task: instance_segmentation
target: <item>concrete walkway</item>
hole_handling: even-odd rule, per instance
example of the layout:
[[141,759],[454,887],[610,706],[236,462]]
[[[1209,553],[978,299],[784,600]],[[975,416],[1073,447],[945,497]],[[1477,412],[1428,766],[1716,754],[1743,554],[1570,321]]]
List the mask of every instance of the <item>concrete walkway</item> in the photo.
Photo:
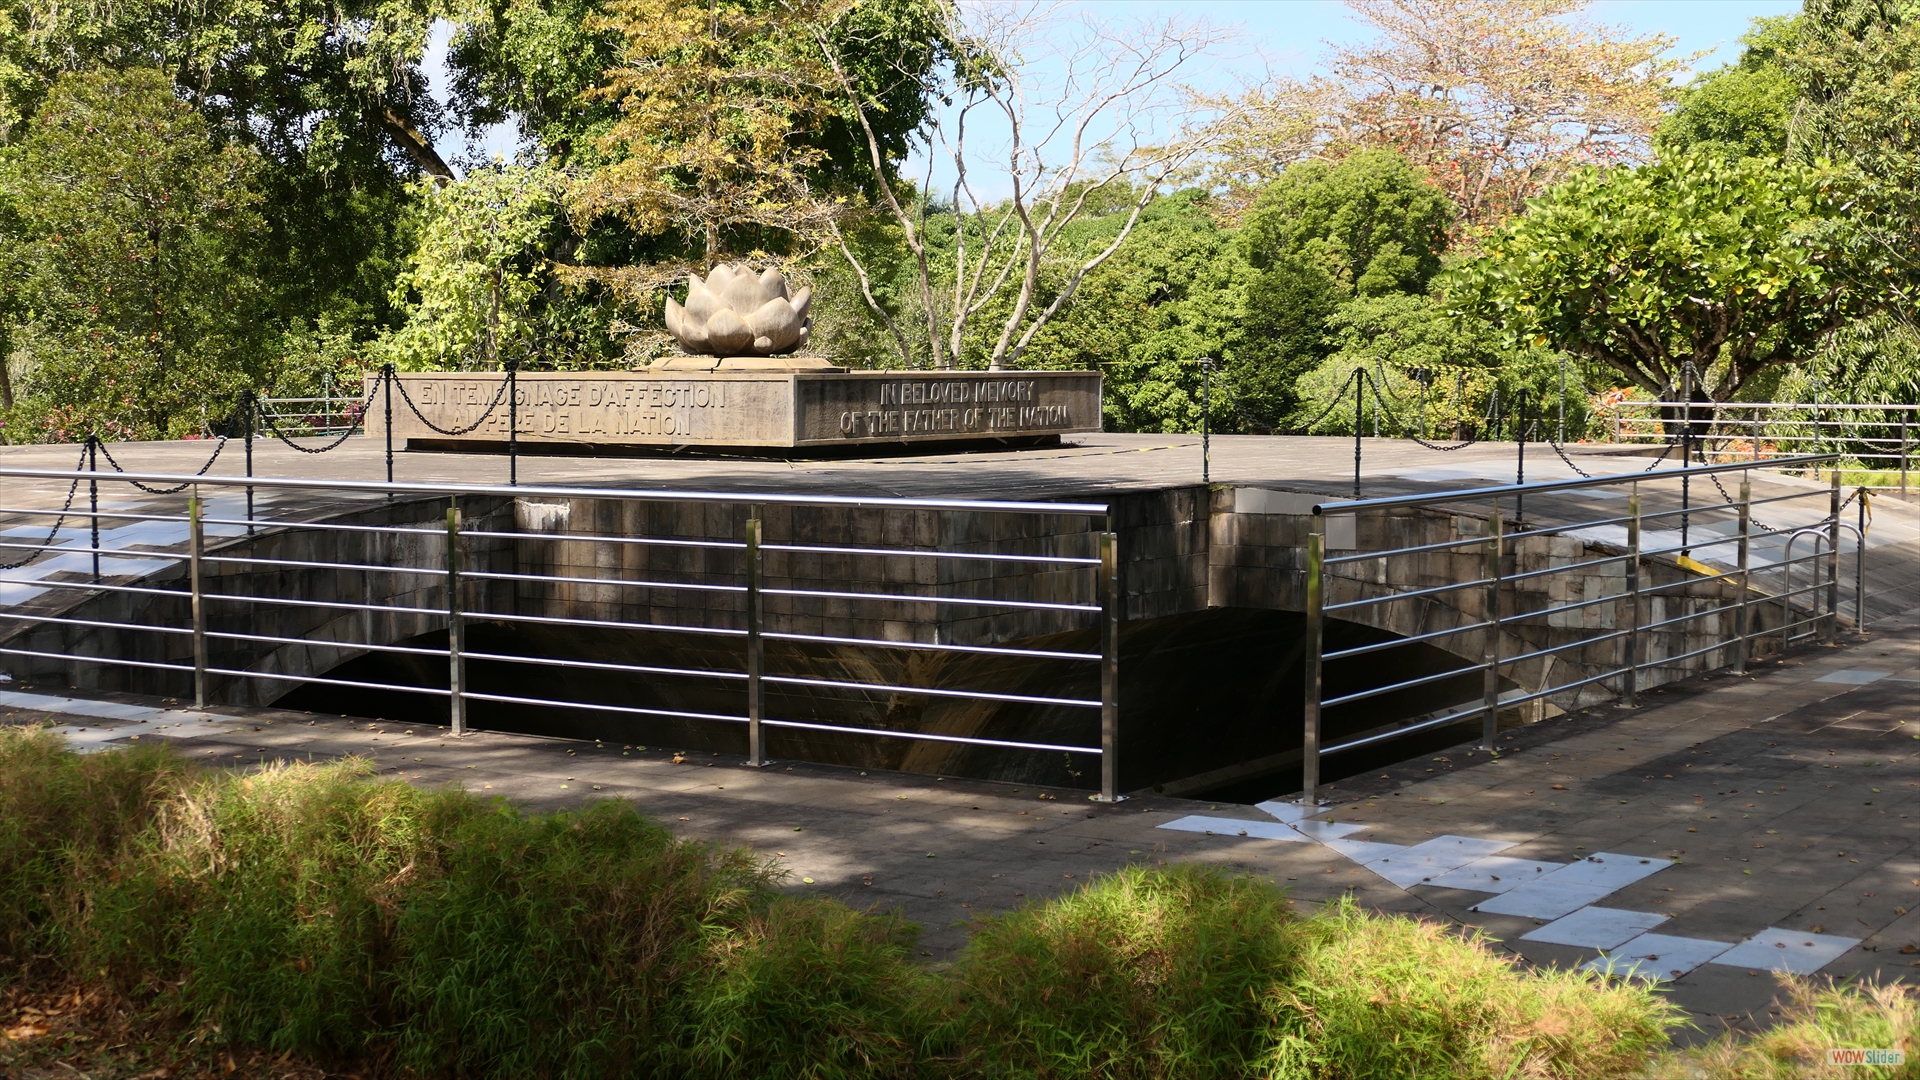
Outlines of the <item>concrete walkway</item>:
[[1776,989],[1767,967],[1907,980],[1920,975],[1920,611],[1878,624],[1868,637],[1798,651],[1748,676],[1708,676],[1646,695],[1638,709],[1607,707],[1514,731],[1497,757],[1462,747],[1332,787],[1332,802],[1307,819],[1287,804],[1256,807],[1141,797],[1109,808],[1069,792],[799,764],[752,770],[735,758],[482,733],[455,741],[433,724],[264,711],[168,709],[149,701],[79,701],[36,687],[0,686],[0,720],[64,722],[79,749],[157,738],[206,763],[243,768],[268,759],[371,758],[382,774],[429,786],[453,782],[539,810],[623,797],[684,835],[751,848],[786,871],[789,889],[823,892],[862,906],[898,907],[926,928],[923,956],[942,963],[964,944],[967,919],[1055,895],[1130,862],[1200,861],[1232,867],[1285,885],[1301,905],[1348,893],[1370,907],[1484,928],[1530,962],[1565,966],[1599,961],[1660,976],[1706,1031],[1765,1023]]

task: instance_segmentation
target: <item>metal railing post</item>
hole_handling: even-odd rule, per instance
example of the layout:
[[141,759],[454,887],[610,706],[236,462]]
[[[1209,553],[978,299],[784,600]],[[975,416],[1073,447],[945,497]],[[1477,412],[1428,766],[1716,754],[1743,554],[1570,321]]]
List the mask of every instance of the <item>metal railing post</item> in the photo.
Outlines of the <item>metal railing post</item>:
[[1680,540],[1682,556],[1690,555],[1690,489],[1691,476],[1684,471],[1692,467],[1693,432],[1691,417],[1691,400],[1693,372],[1692,362],[1688,361],[1683,365],[1682,420],[1681,444],[1682,452],[1682,502],[1680,518]]
[[203,508],[202,500],[196,491],[189,499],[189,579],[191,598],[192,640],[194,671],[194,696],[196,708],[204,708],[207,703],[207,668],[208,664],[204,602],[203,554],[204,549]]
[[1751,472],[1743,472],[1740,488],[1738,511],[1739,537],[1737,547],[1738,571],[1738,601],[1735,617],[1736,647],[1733,666],[1740,674],[1747,672],[1750,656],[1751,624],[1750,597],[1751,489]]
[[756,515],[745,522],[746,627],[747,709],[749,745],[748,764],[757,767],[766,765],[762,727],[764,701],[763,584],[762,520]]
[[1493,750],[1497,741],[1499,694],[1499,664],[1501,637],[1500,595],[1501,567],[1503,552],[1503,525],[1499,502],[1496,497],[1489,520],[1490,534],[1485,549],[1485,575],[1488,580],[1485,597],[1488,630],[1487,643],[1484,649],[1484,703],[1482,749]]
[[1119,720],[1119,655],[1124,596],[1121,586],[1117,532],[1104,531],[1099,534],[1099,603],[1101,610],[1101,791],[1094,801],[1114,804],[1125,798],[1118,792]]
[[[391,485],[394,481],[393,423],[393,389],[396,369],[394,363],[390,362],[384,365],[382,375],[385,422],[385,458],[387,483]],[[390,491],[388,497],[393,497]]]
[[1367,376],[1364,368],[1356,368],[1353,375],[1355,387],[1355,435],[1353,497],[1357,502],[1361,497],[1362,437],[1363,394]]
[[1830,511],[1828,523],[1829,539],[1827,586],[1827,599],[1828,615],[1826,639],[1830,644],[1837,640],[1837,630],[1839,590],[1839,558],[1842,498],[1841,493],[1841,473],[1837,465],[1831,472],[1830,493]]
[[[1527,418],[1528,397],[1526,388],[1522,386],[1517,395],[1517,421],[1516,438],[1517,442],[1516,485],[1524,484],[1524,461],[1527,438]],[[1516,494],[1516,531],[1524,529],[1524,494]]]
[[1323,695],[1325,528],[1325,517],[1315,513],[1307,543],[1304,661],[1303,738],[1302,753],[1302,804],[1308,806],[1316,806],[1321,760],[1321,702]]
[[1637,482],[1630,486],[1628,505],[1628,554],[1624,597],[1626,613],[1623,641],[1624,666],[1623,679],[1623,703],[1630,708],[1636,705],[1638,682],[1638,639],[1640,623],[1641,505]]
[[1856,492],[1859,503],[1858,514],[1856,560],[1856,634],[1866,633],[1865,616],[1865,605],[1866,585],[1865,562],[1867,551],[1868,507],[1869,492],[1863,484]]
[[87,436],[87,452],[89,477],[90,543],[92,550],[92,582],[98,585],[101,581],[100,536],[97,481],[93,474],[97,473],[98,437],[92,433]]
[[1203,375],[1202,446],[1202,459],[1203,485],[1210,485],[1210,422],[1211,408],[1210,379],[1213,362],[1210,358],[1201,358],[1200,363]]
[[509,486],[517,486],[517,361],[508,361],[506,373],[509,420],[508,444],[509,454]]
[[1908,479],[1910,450],[1909,443],[1909,427],[1912,413],[1903,410],[1900,428],[1900,487],[1903,500],[1908,496]]
[[[243,426],[245,474],[249,479],[253,476],[253,457],[257,401],[253,389],[247,389],[242,392]],[[245,490],[247,530],[250,536],[254,534],[255,502],[254,488],[250,483]]]
[[465,647],[461,595],[461,516],[456,499],[451,499],[446,519],[447,527],[446,555],[449,646],[450,726],[454,736],[465,735],[467,727],[464,660]]

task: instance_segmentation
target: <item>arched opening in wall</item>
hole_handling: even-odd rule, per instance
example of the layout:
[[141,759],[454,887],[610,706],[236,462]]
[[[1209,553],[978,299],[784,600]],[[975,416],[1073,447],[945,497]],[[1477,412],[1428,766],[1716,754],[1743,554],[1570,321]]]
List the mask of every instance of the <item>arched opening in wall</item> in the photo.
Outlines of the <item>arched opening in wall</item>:
[[[1303,720],[1303,615],[1281,611],[1221,608],[1125,623],[1121,643],[1120,788],[1235,800],[1268,798],[1298,790]],[[469,725],[476,729],[732,754],[746,753],[745,723],[614,711],[610,706],[669,714],[744,715],[744,645],[740,638],[571,626],[510,626],[476,620],[467,626],[468,653],[696,670],[711,676],[639,674],[578,666],[471,659],[466,666],[467,689],[480,694],[551,699],[586,707],[539,706],[468,700]],[[765,717],[890,731],[1098,747],[1098,709],[833,688],[771,681],[765,687]],[[1092,662],[766,641],[768,676],[1098,700],[1100,672]],[[771,758],[1098,790],[1099,756],[768,727]],[[1330,742],[1474,699],[1482,692],[1478,670],[1330,712],[1323,738]],[[314,684],[282,696],[278,707],[444,725],[446,699],[412,693]],[[1464,667],[1462,658],[1423,643],[1382,653],[1391,662],[1329,664],[1323,681],[1329,697]],[[322,674],[345,681],[445,688],[447,661],[428,656],[370,652]],[[1460,725],[1328,759],[1322,778],[1333,780],[1461,740]],[[1325,647],[1331,650],[1394,639],[1394,634],[1357,624],[1329,619]],[[1026,649],[1098,651],[1094,630],[1084,630],[1006,642]],[[443,630],[402,644],[445,649]]]

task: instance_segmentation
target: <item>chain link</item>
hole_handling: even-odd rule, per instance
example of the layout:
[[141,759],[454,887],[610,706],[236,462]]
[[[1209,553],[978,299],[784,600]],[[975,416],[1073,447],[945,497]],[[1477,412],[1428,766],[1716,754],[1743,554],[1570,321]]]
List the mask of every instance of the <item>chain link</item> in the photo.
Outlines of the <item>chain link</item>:
[[1365,380],[1380,412],[1386,416],[1401,437],[1409,439],[1426,448],[1441,452],[1451,452],[1474,445],[1481,440],[1476,436],[1470,437],[1463,441],[1452,445],[1443,445],[1431,442],[1420,436],[1413,434],[1386,403],[1380,393],[1378,380],[1370,376],[1362,369],[1356,369],[1356,374]]
[[[45,540],[30,554],[17,561],[0,564],[0,571],[14,570],[25,566],[47,553],[57,536],[71,510],[72,505],[77,493],[80,477],[76,475],[67,494],[60,514]],[[75,472],[80,473],[87,460],[87,446],[83,443],[79,460],[75,467]]]
[[466,435],[476,430],[486,422],[506,397],[507,388],[514,380],[503,376],[498,392],[483,414],[469,426],[455,429],[443,428],[428,420],[413,401],[402,383],[395,380],[393,384],[400,392],[400,396],[408,408],[419,421],[431,430],[441,435],[454,436]]
[[[342,433],[328,444],[316,447],[304,446],[294,442],[288,435],[281,431],[272,412],[264,408],[259,408],[259,414],[265,421],[267,430],[287,446],[302,453],[311,454],[321,454],[340,447],[348,438],[354,434],[364,416],[367,405],[372,399],[371,393],[378,391],[380,383],[377,379],[365,402],[360,403],[359,412],[352,416],[352,421]],[[387,378],[383,370],[380,379]]]
[[[136,480],[127,480],[135,487],[150,494],[161,495],[177,494],[192,485],[192,481],[187,481],[169,488],[156,488]],[[197,477],[205,475],[223,451],[228,441],[228,436],[222,435],[212,455],[193,475]],[[113,458],[105,442],[96,439],[94,444],[115,471],[123,474],[128,471]]]

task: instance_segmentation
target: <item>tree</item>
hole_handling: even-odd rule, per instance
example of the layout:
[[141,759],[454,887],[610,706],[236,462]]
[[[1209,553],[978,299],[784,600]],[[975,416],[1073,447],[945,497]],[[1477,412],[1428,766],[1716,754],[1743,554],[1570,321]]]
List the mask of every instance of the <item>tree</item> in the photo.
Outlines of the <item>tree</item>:
[[1861,177],[1859,200],[1846,224],[1847,241],[1860,249],[1858,287],[1887,290],[1893,310],[1910,314],[1920,302],[1920,200],[1913,178],[1920,169],[1920,137],[1914,128],[1920,120],[1920,15],[1910,5],[1884,0],[1812,0],[1806,5],[1796,42],[1784,52],[1782,62],[1801,92],[1790,133],[1789,156],[1800,162],[1831,160],[1853,167]]
[[[421,186],[417,249],[396,284],[396,305],[409,309],[409,321],[382,342],[384,351],[401,369],[498,369],[508,362],[544,367],[590,366],[613,351],[605,333],[583,334],[570,323],[593,318],[592,305],[570,303],[548,257],[556,235],[569,230],[562,207],[567,185],[561,173],[545,165],[515,164],[476,169],[454,184]],[[580,349],[583,339],[597,339],[598,348]]]
[[175,97],[164,74],[137,68],[107,74],[77,73],[61,77],[42,100],[26,140],[3,156],[23,267],[21,341],[31,357],[21,411],[30,436],[72,436],[92,429],[125,438],[178,437],[224,415],[258,363],[261,290],[248,262],[262,232],[253,185],[259,161],[245,150],[217,145],[199,114]]
[[[936,96],[945,106],[933,113],[927,136],[931,150],[953,167],[951,266],[936,269],[928,242],[929,202],[910,199],[882,165],[887,149],[877,122],[885,106],[861,90],[843,49],[824,33],[816,39],[841,96],[859,123],[882,211],[891,217],[915,263],[919,324],[910,332],[867,288],[872,276],[850,245],[840,242],[840,251],[856,271],[873,312],[888,326],[903,364],[955,367],[978,317],[1010,286],[1013,301],[998,315],[985,358],[994,371],[1018,364],[1041,330],[1073,299],[1083,280],[1119,251],[1161,188],[1207,147],[1206,137],[1178,123],[1187,99],[1175,80],[1224,35],[1207,27],[1168,20],[1125,30],[1092,21],[1064,23],[1049,9],[1020,5],[945,8],[942,34],[953,58]],[[1053,261],[1073,249],[1074,224],[1117,198],[1125,200],[1127,214],[1104,246],[1076,253],[1053,289],[1042,286]],[[981,126],[1001,129],[984,155],[978,148]],[[982,194],[981,174],[997,183],[993,195]]]
[[1664,56],[1674,40],[1662,34],[1635,35],[1578,19],[1591,0],[1348,0],[1349,5],[1375,32],[1365,45],[1333,48],[1329,75],[1302,81],[1281,79],[1254,90],[1228,116],[1221,176],[1245,196],[1302,157],[1340,157],[1364,147],[1393,148],[1424,169],[1459,209],[1461,226],[1470,231],[1496,223],[1579,167],[1643,160],[1671,76],[1685,61]]
[[1314,161],[1296,163],[1260,192],[1242,222],[1239,239],[1246,260],[1260,275],[1249,287],[1243,334],[1229,374],[1246,413],[1264,428],[1280,429],[1297,407],[1296,382],[1329,354],[1328,325],[1341,306],[1355,298],[1423,292],[1440,267],[1455,209],[1445,195],[1395,151],[1367,149],[1334,164]]
[[1785,153],[1798,90],[1783,62],[1783,55],[1797,43],[1799,19],[1792,16],[1755,19],[1751,30],[1741,38],[1744,48],[1736,62],[1702,74],[1677,92],[1677,108],[1662,121],[1654,136],[1655,147],[1664,157],[1693,153],[1737,157],[1781,158]]
[[1873,306],[1843,271],[1844,250],[1832,244],[1832,226],[1847,213],[1842,177],[1829,170],[1691,156],[1631,169],[1592,170],[1576,176],[1536,201],[1527,214],[1488,239],[1485,253],[1438,283],[1458,316],[1486,320],[1503,331],[1509,344],[1546,344],[1609,367],[1642,389],[1663,396],[1677,392],[1686,363],[1715,400],[1729,400],[1765,369],[1806,358],[1829,332]]

